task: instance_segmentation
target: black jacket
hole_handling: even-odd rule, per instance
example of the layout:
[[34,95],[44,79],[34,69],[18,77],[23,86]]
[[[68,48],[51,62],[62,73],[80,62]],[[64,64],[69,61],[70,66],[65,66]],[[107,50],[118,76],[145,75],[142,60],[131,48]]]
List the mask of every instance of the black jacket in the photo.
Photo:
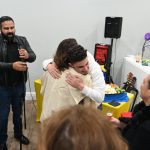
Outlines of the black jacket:
[[145,106],[144,102],[143,101],[136,105],[133,113],[133,117],[125,128],[124,128],[122,133],[123,135],[126,139],[128,141],[130,150],[150,150],[150,106]]
[[[5,83],[6,86],[8,84],[4,82],[7,82],[7,77],[8,71],[13,70],[12,63],[6,61],[7,49],[7,42],[3,37],[0,33],[0,83]],[[35,53],[32,50],[28,42],[25,37],[20,36],[16,35],[15,36],[13,40],[13,42],[17,44],[18,48],[18,49],[23,48],[27,50],[29,54],[29,58],[25,61],[30,62],[31,62],[35,61],[36,57]],[[26,75],[26,72],[25,73]]]

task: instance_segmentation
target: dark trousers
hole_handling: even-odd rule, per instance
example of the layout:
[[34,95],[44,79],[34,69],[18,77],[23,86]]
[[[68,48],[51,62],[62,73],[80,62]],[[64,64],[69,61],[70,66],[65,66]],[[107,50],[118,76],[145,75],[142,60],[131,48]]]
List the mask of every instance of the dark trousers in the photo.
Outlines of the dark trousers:
[[12,106],[13,115],[14,133],[16,135],[20,136],[22,132],[21,133],[22,127],[22,119],[21,121],[22,106],[23,98],[25,94],[25,87],[24,83],[23,83],[11,86],[9,86],[5,87],[0,85],[0,143],[3,143],[7,141],[7,134],[8,118],[10,110],[10,106]]

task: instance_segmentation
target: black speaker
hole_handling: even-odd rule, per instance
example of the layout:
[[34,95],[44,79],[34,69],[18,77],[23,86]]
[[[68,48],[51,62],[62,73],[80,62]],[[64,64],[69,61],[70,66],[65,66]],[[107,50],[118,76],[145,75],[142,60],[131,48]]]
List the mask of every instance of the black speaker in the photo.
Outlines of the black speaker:
[[105,30],[104,37],[107,38],[116,38],[116,39],[121,37],[122,22],[122,17],[106,17],[105,20]]

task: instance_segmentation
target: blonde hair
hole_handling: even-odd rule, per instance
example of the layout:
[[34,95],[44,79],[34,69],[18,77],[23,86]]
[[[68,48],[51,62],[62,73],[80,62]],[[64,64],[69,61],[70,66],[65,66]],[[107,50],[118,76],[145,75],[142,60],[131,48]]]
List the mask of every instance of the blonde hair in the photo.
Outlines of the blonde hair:
[[128,148],[127,144],[125,142],[121,136],[109,121],[104,117],[100,111],[96,109],[91,107],[85,106],[76,105],[66,109],[64,109],[60,111],[53,114],[45,123],[44,130],[42,131],[42,135],[40,138],[38,148],[40,150],[127,150]]

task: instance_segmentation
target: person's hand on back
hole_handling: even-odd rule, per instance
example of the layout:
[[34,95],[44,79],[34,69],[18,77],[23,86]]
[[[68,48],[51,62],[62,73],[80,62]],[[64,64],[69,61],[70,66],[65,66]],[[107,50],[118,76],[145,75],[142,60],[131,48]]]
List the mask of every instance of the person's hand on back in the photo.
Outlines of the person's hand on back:
[[70,73],[68,73],[66,77],[66,82],[71,85],[71,86],[80,90],[83,90],[84,86],[83,80],[78,76],[76,75],[74,75]]
[[55,79],[59,79],[61,75],[61,73],[57,68],[54,62],[49,64],[48,63],[47,69],[51,76]]

